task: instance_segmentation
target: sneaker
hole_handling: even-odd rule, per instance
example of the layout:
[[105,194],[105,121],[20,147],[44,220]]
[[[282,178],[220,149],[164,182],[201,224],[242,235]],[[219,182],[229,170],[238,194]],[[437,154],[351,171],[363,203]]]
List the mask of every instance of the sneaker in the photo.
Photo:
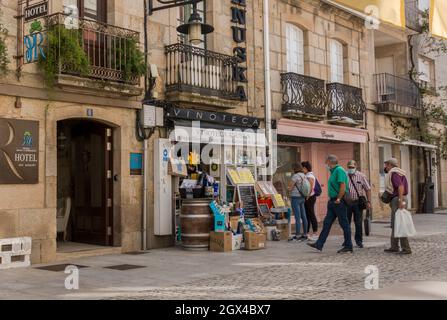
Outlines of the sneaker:
[[288,239],[289,242],[294,242],[298,241],[298,237],[297,236],[293,236],[293,237]]
[[398,249],[390,248],[389,249],[385,249],[384,252],[387,253],[399,253],[399,250]]
[[364,246],[363,244],[357,244],[357,247],[361,249],[365,247]]
[[348,248],[347,247],[343,248],[336,253],[342,254],[340,253],[353,253],[353,249],[352,248]]
[[299,242],[304,241],[308,240],[308,237],[303,235],[304,236],[300,236],[298,239],[298,241],[301,241]]
[[318,248],[316,243],[307,243],[308,246],[321,252],[322,252],[322,249]]
[[400,255],[411,255],[412,253],[412,251],[411,251],[404,250],[398,253]]

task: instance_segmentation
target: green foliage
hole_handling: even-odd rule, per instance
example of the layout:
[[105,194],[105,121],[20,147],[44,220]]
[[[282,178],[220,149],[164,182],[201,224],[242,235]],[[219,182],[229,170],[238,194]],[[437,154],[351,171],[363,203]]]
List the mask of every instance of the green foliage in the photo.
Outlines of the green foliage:
[[53,88],[57,76],[60,72],[61,67],[69,73],[71,73],[82,76],[87,76],[90,71],[90,65],[89,60],[83,48],[83,44],[82,33],[78,30],[66,29],[63,25],[50,26],[46,33],[46,41],[45,58],[40,57],[38,63],[39,68],[43,71],[45,82],[48,87]]
[[[5,39],[8,34],[8,30],[0,23],[0,76],[4,75],[6,72],[8,63],[10,62],[8,58],[8,53]],[[1,17],[1,13],[0,11],[0,15]]]
[[124,73],[124,81],[128,81],[133,78],[142,76],[146,74],[147,70],[147,66],[146,66],[143,52],[138,48],[138,42],[133,38],[129,38],[121,42],[121,45],[119,45],[115,53],[117,57],[117,61],[120,61],[120,68]]
[[[91,70],[89,58],[85,51],[84,47],[83,30],[66,29],[64,26],[58,25],[50,28],[46,33],[47,37],[46,41],[45,58],[40,57],[38,63],[39,68],[43,71],[45,81],[48,87],[53,88],[58,74],[62,72],[68,74],[77,75],[83,77],[88,77]],[[111,40],[117,42],[110,45],[114,50],[115,58],[117,64],[116,68],[123,71],[123,80],[126,82],[140,76],[145,75],[147,68],[144,60],[144,55],[138,47],[138,42],[133,38],[128,38],[123,40]]]

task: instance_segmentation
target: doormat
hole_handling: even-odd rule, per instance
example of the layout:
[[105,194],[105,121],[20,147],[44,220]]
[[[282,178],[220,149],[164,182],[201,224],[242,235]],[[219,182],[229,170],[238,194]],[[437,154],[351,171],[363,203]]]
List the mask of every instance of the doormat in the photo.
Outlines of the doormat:
[[42,267],[38,267],[34,269],[36,269],[55,272],[61,272],[65,271],[68,266],[73,266],[79,268],[77,269],[90,268],[87,266],[78,265],[70,264],[62,264],[58,265],[53,265]]
[[146,266],[139,266],[135,265],[123,264],[124,265],[119,265],[107,267],[103,267],[106,269],[109,269],[121,271],[126,271],[130,270],[146,268]]

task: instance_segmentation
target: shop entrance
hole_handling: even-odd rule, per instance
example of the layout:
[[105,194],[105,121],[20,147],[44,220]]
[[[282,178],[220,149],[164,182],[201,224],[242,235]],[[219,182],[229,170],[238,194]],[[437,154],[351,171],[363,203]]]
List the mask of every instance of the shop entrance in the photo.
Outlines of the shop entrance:
[[57,193],[58,213],[57,218],[58,230],[58,238],[63,243],[79,243],[104,246],[113,246],[113,184],[112,173],[113,163],[112,148],[113,144],[112,137],[112,129],[106,125],[98,122],[82,120],[66,120],[58,122],[57,129],[57,146],[58,152],[57,171]]

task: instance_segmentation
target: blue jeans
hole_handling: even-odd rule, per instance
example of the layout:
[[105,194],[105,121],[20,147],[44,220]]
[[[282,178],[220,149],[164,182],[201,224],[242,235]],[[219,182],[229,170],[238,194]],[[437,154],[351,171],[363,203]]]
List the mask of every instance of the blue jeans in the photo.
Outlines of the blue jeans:
[[344,247],[349,249],[353,248],[351,236],[351,231],[347,216],[347,206],[342,201],[340,204],[336,204],[332,199],[328,203],[328,211],[325,219],[323,225],[323,229],[317,242],[316,245],[318,249],[322,250],[326,242],[333,224],[338,217],[340,226],[342,227],[344,235]]
[[303,234],[307,236],[308,224],[305,208],[305,199],[302,197],[292,197],[291,200],[292,208],[294,212],[296,223],[296,235],[297,237],[301,235],[301,222],[302,220],[303,228]]

